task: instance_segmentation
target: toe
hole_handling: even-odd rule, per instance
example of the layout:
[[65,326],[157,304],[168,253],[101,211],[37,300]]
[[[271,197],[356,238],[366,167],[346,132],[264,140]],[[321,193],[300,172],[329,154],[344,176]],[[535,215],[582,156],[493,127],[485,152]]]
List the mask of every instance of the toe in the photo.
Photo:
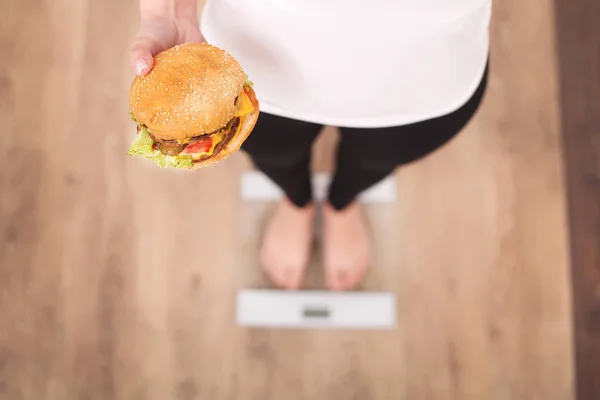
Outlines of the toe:
[[343,290],[353,290],[360,283],[364,276],[367,268],[357,267],[348,268],[332,268],[327,278],[327,285],[330,290],[340,291]]
[[264,272],[268,277],[276,286],[281,287],[283,286],[285,282],[281,268],[279,268],[275,258],[272,254],[266,251],[260,256],[261,262],[261,267]]
[[361,265],[356,267],[350,272],[347,274],[343,284],[343,289],[346,290],[355,289],[360,283],[364,277],[366,271],[366,267]]
[[270,279],[276,286],[280,288],[284,288],[285,286],[285,279],[281,269],[279,268],[272,268],[268,270],[268,275]]
[[327,278],[327,287],[331,290],[337,291],[344,290],[347,276],[347,271],[342,268],[330,268]]
[[271,280],[275,281],[276,278],[277,280],[277,270],[275,265],[272,260],[268,255],[265,255],[260,257],[260,266],[262,270]]
[[294,290],[299,288],[301,281],[301,277],[300,273],[301,269],[300,267],[289,267],[283,269],[283,273],[282,280],[283,284],[282,286],[287,289]]
[[298,289],[301,283],[301,276],[299,270],[299,268],[274,266],[265,265],[264,269],[266,273],[272,282],[278,287],[282,289],[293,290]]

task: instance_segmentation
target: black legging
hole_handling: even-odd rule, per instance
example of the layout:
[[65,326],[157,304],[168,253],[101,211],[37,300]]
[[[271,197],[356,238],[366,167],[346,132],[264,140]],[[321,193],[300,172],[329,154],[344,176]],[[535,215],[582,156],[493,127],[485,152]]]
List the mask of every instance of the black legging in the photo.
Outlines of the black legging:
[[[329,190],[329,201],[335,209],[340,210],[347,206],[362,192],[391,174],[397,167],[417,160],[435,151],[459,133],[475,114],[480,104],[487,85],[488,69],[473,96],[459,109],[447,115],[408,125],[386,128],[361,129],[341,127],[336,169]],[[322,129],[322,125],[290,119],[262,113],[254,130],[241,148],[250,155],[255,165],[281,188],[290,200],[299,207],[303,207],[312,200],[310,176],[310,161],[312,144]]]

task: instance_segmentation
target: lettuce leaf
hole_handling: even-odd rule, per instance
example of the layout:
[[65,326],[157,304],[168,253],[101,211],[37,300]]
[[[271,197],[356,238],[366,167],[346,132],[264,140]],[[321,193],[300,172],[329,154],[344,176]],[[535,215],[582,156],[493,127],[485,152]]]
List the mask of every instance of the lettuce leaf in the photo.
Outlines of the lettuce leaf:
[[245,80],[244,87],[253,87],[253,82],[249,80],[249,78],[247,74],[245,74]]
[[129,149],[128,154],[131,155],[143,155],[141,156],[150,155],[154,151],[152,147],[154,143],[154,141],[149,134],[145,126],[140,126],[141,130],[136,136]]
[[190,155],[183,155],[171,156],[162,154],[159,150],[153,148],[154,141],[151,137],[146,127],[142,125],[139,133],[137,134],[128,151],[128,155],[135,156],[142,156],[164,168],[191,168],[193,165],[192,159]]

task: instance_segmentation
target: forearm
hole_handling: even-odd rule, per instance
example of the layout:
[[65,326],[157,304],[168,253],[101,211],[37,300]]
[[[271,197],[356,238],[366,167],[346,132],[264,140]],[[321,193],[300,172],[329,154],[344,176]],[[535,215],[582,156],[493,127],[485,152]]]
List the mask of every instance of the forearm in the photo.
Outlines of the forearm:
[[184,18],[197,19],[197,0],[140,0],[139,6],[140,8],[140,14],[143,16],[149,16],[153,15],[162,16],[174,16]]

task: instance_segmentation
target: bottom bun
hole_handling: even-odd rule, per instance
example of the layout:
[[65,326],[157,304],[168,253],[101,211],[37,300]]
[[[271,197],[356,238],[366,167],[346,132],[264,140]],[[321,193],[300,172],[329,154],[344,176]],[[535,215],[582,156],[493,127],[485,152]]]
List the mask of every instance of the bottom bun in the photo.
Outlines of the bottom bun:
[[258,119],[260,111],[258,105],[255,104],[254,110],[240,118],[240,126],[235,134],[221,150],[214,156],[202,161],[195,162],[191,168],[185,168],[190,170],[194,170],[212,165],[221,161],[240,149],[243,144],[254,128]]

